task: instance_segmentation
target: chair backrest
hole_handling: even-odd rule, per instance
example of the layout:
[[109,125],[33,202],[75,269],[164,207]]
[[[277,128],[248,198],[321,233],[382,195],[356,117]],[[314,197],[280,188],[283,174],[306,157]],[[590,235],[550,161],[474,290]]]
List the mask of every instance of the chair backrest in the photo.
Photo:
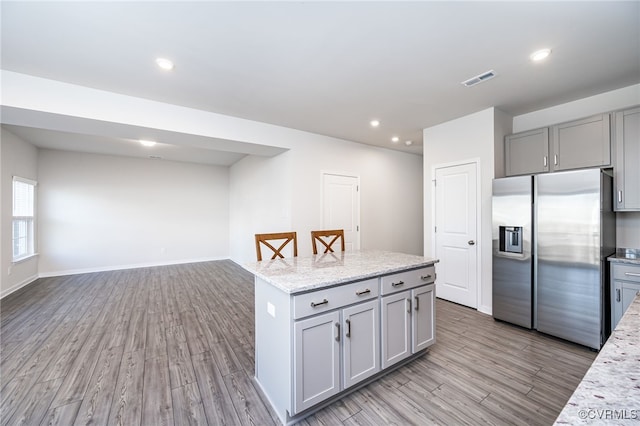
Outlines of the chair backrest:
[[324,253],[334,252],[332,245],[338,240],[340,239],[341,251],[345,251],[344,231],[341,229],[338,230],[327,230],[311,231],[312,246],[313,250],[313,254],[318,254],[317,246],[316,241],[320,241],[324,247]]
[[[281,253],[282,249],[286,247],[289,242],[293,242],[293,256],[297,258],[297,237],[296,232],[286,232],[282,233],[255,234],[255,239],[257,258],[258,261],[262,261],[261,243],[273,251],[273,255],[270,259],[283,258],[285,256]],[[279,240],[284,240],[277,249],[269,241],[278,241]]]

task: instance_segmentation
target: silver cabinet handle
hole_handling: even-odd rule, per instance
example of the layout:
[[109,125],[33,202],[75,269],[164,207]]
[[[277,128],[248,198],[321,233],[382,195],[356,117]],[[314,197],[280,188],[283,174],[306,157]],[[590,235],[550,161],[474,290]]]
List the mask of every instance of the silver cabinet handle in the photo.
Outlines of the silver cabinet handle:
[[622,190],[618,190],[618,203],[622,203]]
[[630,276],[636,277],[640,277],[640,273],[625,272],[625,275]]
[[616,302],[620,302],[621,300],[621,298],[620,289],[616,289]]
[[370,289],[366,289],[362,291],[356,291],[356,295],[359,296],[370,293],[371,291]]
[[408,303],[407,313],[411,313],[411,299],[407,298],[409,299],[406,299],[406,300]]
[[469,240],[468,243],[468,245],[472,245],[471,246],[475,245],[475,241],[473,240]]
[[317,302],[319,303],[312,302],[310,303],[311,307],[315,308],[316,307],[323,305],[328,304],[328,300],[326,299],[325,299],[321,302]]
[[405,283],[402,281],[400,281],[396,283],[392,283],[392,286],[395,287],[403,285]]
[[548,163],[547,156],[543,156],[543,167],[547,167],[548,165]]
[[428,280],[432,278],[432,276],[433,275],[429,274],[425,276],[421,276],[421,278],[420,276],[421,280]]
[[336,322],[335,325],[335,326],[337,330],[335,339],[338,343],[340,340],[340,324]]
[[417,296],[415,296],[415,310],[418,311],[419,309],[419,297]]
[[349,319],[346,319],[347,328],[346,337],[349,338],[350,338],[351,330],[351,323]]
[[557,166],[558,164],[558,155],[556,154],[554,154],[554,165]]

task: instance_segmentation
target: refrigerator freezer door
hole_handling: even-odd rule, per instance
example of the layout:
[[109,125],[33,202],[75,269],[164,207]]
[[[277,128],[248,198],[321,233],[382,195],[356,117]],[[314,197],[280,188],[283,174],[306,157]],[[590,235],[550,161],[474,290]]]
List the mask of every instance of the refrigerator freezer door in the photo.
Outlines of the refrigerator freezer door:
[[[492,242],[493,276],[493,314],[494,318],[532,329],[532,269],[531,242],[532,230],[531,226],[532,204],[532,176],[522,176],[493,180],[493,202],[492,206],[493,216]],[[513,248],[515,242],[519,243],[517,249]]]
[[599,349],[601,340],[601,300],[602,294],[600,253],[601,231],[601,184],[600,169],[578,171],[537,176],[537,197],[536,201],[537,219],[537,329],[542,332],[593,348]]

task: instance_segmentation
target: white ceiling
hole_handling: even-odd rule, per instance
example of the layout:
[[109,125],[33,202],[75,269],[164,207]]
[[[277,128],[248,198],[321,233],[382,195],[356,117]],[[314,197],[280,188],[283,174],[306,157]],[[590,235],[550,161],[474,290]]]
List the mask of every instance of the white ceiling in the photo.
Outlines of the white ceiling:
[[[493,106],[517,115],[640,82],[640,1],[548,2],[123,2],[1,2],[2,69],[119,93],[264,122],[413,153],[422,153],[422,129]],[[51,142],[53,148],[82,150],[82,141],[64,134],[50,138],[40,132],[13,126],[12,130],[42,146]],[[492,69],[498,77],[466,89],[459,82]],[[545,63],[533,64],[528,57],[531,51],[547,46],[554,51]],[[100,152],[116,153],[122,143],[99,136]],[[158,55],[175,61],[175,69],[169,73],[159,70],[153,62]],[[180,158],[203,158],[202,152],[195,151]],[[375,130],[368,123],[374,117],[382,122]],[[389,142],[392,135],[402,138],[399,144]],[[412,147],[404,146],[405,139],[415,141]],[[229,156],[227,164],[238,160]]]

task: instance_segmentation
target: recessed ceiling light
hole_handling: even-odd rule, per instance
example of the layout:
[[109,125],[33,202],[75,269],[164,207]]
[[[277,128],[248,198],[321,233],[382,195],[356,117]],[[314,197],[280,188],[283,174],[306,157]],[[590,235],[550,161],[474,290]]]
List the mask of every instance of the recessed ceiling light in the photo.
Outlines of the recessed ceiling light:
[[399,142],[399,137],[395,136],[393,137],[392,137],[391,141],[395,143]]
[[140,144],[141,144],[146,147],[151,147],[155,146],[157,142],[148,140],[139,140]]
[[530,59],[535,62],[537,62],[543,60],[549,56],[551,52],[551,49],[546,48],[534,52],[530,55]]
[[380,125],[380,121],[378,120],[371,120],[370,123],[371,126],[374,127],[378,127]]
[[407,146],[411,146],[413,142],[411,140],[407,140],[406,142],[405,140],[405,145]]
[[157,58],[156,60],[156,64],[162,69],[167,70],[171,70],[175,67],[172,61],[168,59],[164,58]]

